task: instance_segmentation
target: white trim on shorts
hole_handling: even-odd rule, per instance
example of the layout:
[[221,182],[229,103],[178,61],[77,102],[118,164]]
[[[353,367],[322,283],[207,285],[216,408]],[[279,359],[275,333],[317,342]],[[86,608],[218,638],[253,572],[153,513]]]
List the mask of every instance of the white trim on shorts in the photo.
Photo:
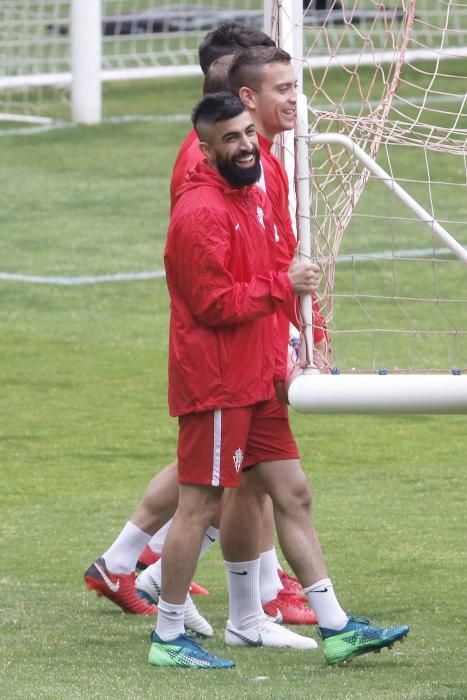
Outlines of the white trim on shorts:
[[218,487],[220,483],[221,453],[222,431],[222,410],[213,410],[213,452],[212,475],[211,485]]

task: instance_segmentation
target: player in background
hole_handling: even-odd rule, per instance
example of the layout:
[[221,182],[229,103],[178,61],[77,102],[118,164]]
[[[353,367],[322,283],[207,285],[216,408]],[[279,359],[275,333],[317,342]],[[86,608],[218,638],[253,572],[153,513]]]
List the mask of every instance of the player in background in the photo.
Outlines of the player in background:
[[211,64],[216,60],[225,56],[232,56],[242,49],[255,46],[275,46],[275,43],[271,37],[255,27],[235,22],[224,22],[207,34],[199,46],[198,50],[199,62],[202,71],[206,75]]
[[[246,521],[249,532],[256,532],[251,520],[251,513],[257,513],[258,484],[273,500],[276,526],[282,550],[289,564],[302,585],[310,604],[317,616],[326,659],[332,663],[337,663],[353,656],[390,645],[407,634],[408,628],[404,626],[388,630],[377,627],[368,621],[349,617],[339,604],[329,577],[316,530],[311,519],[311,491],[298,459],[259,462],[249,471],[245,472],[239,489],[231,491],[223,503],[222,520],[222,551],[236,553],[238,542],[247,536]],[[240,52],[234,59],[229,70],[230,90],[238,94],[247,108],[258,129],[261,153],[265,152],[278,131],[292,128],[295,116],[296,98],[296,82],[289,54],[278,48],[253,47]],[[283,198],[282,187],[275,192],[270,191],[268,195],[274,207],[274,193],[279,198]],[[226,630],[226,640],[230,639],[228,622]],[[285,196],[283,203],[285,218],[287,205]],[[243,519],[250,513],[250,522]],[[279,220],[275,212],[275,223]]]
[[[205,36],[198,49],[199,63],[204,74],[208,79],[205,83],[203,93],[227,90],[227,78],[228,66],[235,53],[244,48],[255,46],[275,46],[274,42],[268,35],[254,27],[233,22],[224,22]],[[174,171],[180,170],[184,174],[186,170],[182,162],[185,156],[185,152],[197,138],[194,129],[192,129],[180,148],[174,166]],[[216,69],[208,75],[210,67],[216,63]],[[173,202],[175,193],[171,188],[171,202]]]

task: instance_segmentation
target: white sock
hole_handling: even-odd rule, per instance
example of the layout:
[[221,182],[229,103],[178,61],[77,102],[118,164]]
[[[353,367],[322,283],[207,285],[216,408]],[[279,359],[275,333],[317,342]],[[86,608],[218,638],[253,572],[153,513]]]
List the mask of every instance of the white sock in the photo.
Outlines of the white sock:
[[110,572],[118,574],[128,574],[135,570],[136,564],[139,556],[152,537],[132,523],[128,521],[116,539],[107,551],[103,555],[107,568]]
[[317,617],[319,626],[325,628],[339,630],[344,628],[348,621],[348,617],[337,600],[331,580],[328,578],[319,581],[304,589],[305,594],[306,594],[310,605],[313,609]]
[[200,556],[201,557],[207,552],[209,548],[213,546],[219,539],[219,529],[212,526],[209,526],[205,532],[201,545]]
[[226,571],[229,595],[229,619],[233,626],[238,629],[245,629],[253,624],[258,620],[265,617],[261,603],[259,588],[259,582],[260,558],[255,560],[244,562],[232,562],[224,561]]
[[279,591],[284,589],[278,574],[277,557],[275,548],[272,549],[265,552],[261,552],[260,557],[260,570],[259,579],[261,603],[264,605],[276,598]]
[[160,597],[158,604],[158,611],[156,627],[156,633],[163,641],[171,641],[180,635],[185,633],[184,618],[185,604],[179,605],[168,603],[164,601]]
[[150,549],[159,555],[162,551],[166,536],[172,522],[172,517],[165,525],[156,532],[150,540],[149,545]]

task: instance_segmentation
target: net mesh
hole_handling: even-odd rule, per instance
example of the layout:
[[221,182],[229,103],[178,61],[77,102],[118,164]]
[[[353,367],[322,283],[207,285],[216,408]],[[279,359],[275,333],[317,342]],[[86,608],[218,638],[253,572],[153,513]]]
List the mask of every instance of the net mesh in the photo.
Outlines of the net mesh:
[[160,67],[173,67],[175,75],[179,67],[198,65],[198,47],[205,34],[223,21],[234,21],[261,26],[263,21],[262,0],[195,0],[167,2],[163,0],[103,0],[102,7],[103,13],[106,18],[103,46],[103,59],[104,69]]
[[[305,12],[304,40],[305,92],[308,97],[310,134],[338,133],[347,136],[372,156],[427,212],[464,245],[467,241],[466,228],[467,215],[466,178],[467,134],[466,87],[467,7],[464,3],[441,0],[410,2],[358,2],[342,0],[317,15],[314,2]],[[336,145],[310,145],[312,253],[323,265],[323,278],[319,293],[331,333],[334,363],[343,370],[436,371],[467,366],[466,266],[447,251],[427,225],[416,219],[408,209],[343,147]]]
[[[69,13],[69,1],[62,0],[30,2],[32,0],[3,0],[0,7],[0,119],[6,120],[10,115],[21,122],[21,116],[26,121],[47,121],[52,112],[56,116],[65,116],[69,112],[67,95],[68,91],[63,86],[63,73],[69,69],[69,37],[51,29],[65,21]],[[44,76],[39,85],[33,85],[39,76]],[[47,82],[54,84],[53,88],[47,87]]]
[[[102,30],[102,67],[104,80],[123,79],[153,78],[156,69],[164,69],[167,75],[180,75],[189,67],[198,67],[198,46],[205,34],[226,19],[263,27],[263,0],[187,0],[182,2],[161,0],[101,0]],[[0,119],[15,114],[18,121],[22,116],[31,118],[26,121],[41,121],[41,118],[70,119],[70,91],[71,69],[70,24],[71,0],[3,0],[0,4]]]

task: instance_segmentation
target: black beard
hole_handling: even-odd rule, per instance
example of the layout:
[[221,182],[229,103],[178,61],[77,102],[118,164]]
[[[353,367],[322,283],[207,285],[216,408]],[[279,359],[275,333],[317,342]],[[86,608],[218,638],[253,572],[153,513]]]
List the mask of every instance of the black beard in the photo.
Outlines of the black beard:
[[[227,181],[233,188],[239,188],[253,184],[259,180],[261,176],[261,169],[259,149],[254,145],[252,150],[255,160],[254,165],[248,168],[242,168],[236,165],[235,161],[231,159],[224,159],[218,156],[216,159],[216,163],[218,171]],[[247,155],[248,151],[242,151],[237,157]]]

